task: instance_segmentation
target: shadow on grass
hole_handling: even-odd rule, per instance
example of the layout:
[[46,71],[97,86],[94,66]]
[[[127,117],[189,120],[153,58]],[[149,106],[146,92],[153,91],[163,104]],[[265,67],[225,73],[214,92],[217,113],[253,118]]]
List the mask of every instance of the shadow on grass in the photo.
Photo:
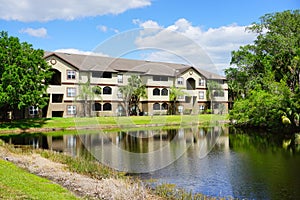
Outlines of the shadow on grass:
[[45,123],[50,119],[47,118],[32,118],[34,119],[29,119],[15,120],[7,122],[0,122],[0,130],[19,129],[26,131],[27,129],[34,128],[42,128]]

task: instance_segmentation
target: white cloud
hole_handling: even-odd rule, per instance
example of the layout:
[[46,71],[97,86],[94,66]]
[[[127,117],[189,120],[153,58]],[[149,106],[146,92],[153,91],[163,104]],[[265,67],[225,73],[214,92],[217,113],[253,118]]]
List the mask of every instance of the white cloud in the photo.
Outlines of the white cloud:
[[[219,73],[222,73],[224,69],[229,66],[231,57],[231,52],[238,49],[240,46],[252,43],[256,36],[255,34],[245,31],[246,26],[239,26],[235,24],[204,30],[197,26],[193,26],[190,22],[183,18],[178,20],[173,24],[164,28],[156,22],[150,20],[150,21],[143,22],[136,20],[137,24],[143,29],[135,42],[138,48],[147,48],[160,49],[160,51],[152,52],[148,55],[148,60],[154,60],[174,62],[178,62],[178,59],[185,60],[187,64],[192,64],[201,68]],[[157,27],[160,29],[148,31],[147,32],[148,24],[154,25],[151,27]]]
[[107,0],[65,0],[67,1],[55,0],[47,1],[47,2],[39,0],[8,0],[0,0],[0,19],[9,20],[14,20],[26,22],[33,21],[49,21],[57,19],[72,20],[79,18],[87,17],[92,16],[99,16],[109,14],[119,14],[124,12],[130,9],[139,8],[151,5],[151,0],[119,0],[115,1]]
[[44,38],[47,37],[47,29],[43,28],[34,29],[32,28],[28,28],[20,30],[20,33],[25,33],[31,36],[36,37]]
[[98,52],[96,53],[97,52],[87,51],[82,51],[78,49],[72,48],[67,48],[65,49],[58,49],[53,52],[57,52],[64,53],[75,54],[90,55],[96,55],[101,56],[108,57],[108,55],[103,53]]
[[119,33],[119,30],[118,29],[110,28],[104,25],[98,25],[97,28],[99,30],[102,32],[113,31],[115,33]]

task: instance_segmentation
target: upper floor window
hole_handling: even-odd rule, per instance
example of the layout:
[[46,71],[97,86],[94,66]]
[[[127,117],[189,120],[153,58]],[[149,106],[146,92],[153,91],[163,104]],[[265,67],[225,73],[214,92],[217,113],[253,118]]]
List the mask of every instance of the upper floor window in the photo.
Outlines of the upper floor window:
[[215,92],[214,90],[213,96],[216,97],[224,97],[224,91],[220,90],[216,90]]
[[177,84],[179,85],[183,85],[183,77],[178,77],[177,80]]
[[95,78],[112,78],[112,73],[110,72],[94,71],[92,73],[92,77]]
[[76,88],[67,88],[67,96],[70,97],[75,97],[76,95]]
[[118,89],[117,97],[119,98],[123,98],[123,95],[121,91],[119,90]]
[[166,76],[153,76],[153,81],[168,81],[168,77]]
[[200,78],[199,81],[199,86],[204,86],[205,82],[203,81],[205,80]]
[[118,74],[117,77],[118,83],[123,83],[123,74]]
[[76,77],[76,71],[72,70],[67,70],[67,79],[69,79],[70,81],[70,79],[74,80]]
[[160,94],[160,90],[157,88],[156,87],[153,91],[153,95],[155,96],[159,96]]
[[204,99],[204,91],[199,91],[199,99]]
[[103,88],[103,94],[112,94],[112,90],[111,87],[107,86]]
[[163,96],[167,96],[168,94],[168,90],[165,88],[163,88],[161,92],[162,97]]

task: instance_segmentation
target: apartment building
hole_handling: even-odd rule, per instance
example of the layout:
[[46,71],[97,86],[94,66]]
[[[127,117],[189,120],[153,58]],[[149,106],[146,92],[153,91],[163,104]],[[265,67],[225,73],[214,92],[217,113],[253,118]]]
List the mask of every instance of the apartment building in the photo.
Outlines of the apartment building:
[[[138,110],[143,114],[150,115],[158,115],[167,114],[171,102],[169,99],[171,86],[182,88],[184,95],[179,97],[175,107],[178,114],[200,113],[207,109],[213,108],[213,112],[218,113],[223,112],[227,112],[228,106],[228,88],[225,77],[187,65],[161,62],[156,62],[107,57],[92,55],[85,55],[51,52],[46,52],[44,59],[52,66],[53,76],[48,91],[49,99],[49,103],[43,112],[45,117],[64,117],[83,116],[89,114],[100,116],[119,116],[125,114],[125,106],[122,94],[119,90],[120,86],[128,85],[128,78],[133,74],[138,76],[146,86],[146,90],[147,98],[141,98]],[[212,98],[207,98],[207,80],[212,80],[220,83],[221,90],[212,91]],[[84,85],[88,82],[89,88],[96,88],[93,95],[84,93]]]

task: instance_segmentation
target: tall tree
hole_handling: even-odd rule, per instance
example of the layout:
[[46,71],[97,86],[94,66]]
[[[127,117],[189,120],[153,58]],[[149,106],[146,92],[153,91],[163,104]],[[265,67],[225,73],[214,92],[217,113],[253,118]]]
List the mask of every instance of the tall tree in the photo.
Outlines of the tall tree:
[[170,110],[171,114],[176,114],[176,103],[178,99],[180,96],[184,96],[186,94],[183,90],[183,88],[172,86],[171,85],[170,90],[169,100],[171,103]]
[[146,90],[146,85],[142,83],[142,80],[136,75],[131,75],[128,79],[128,84],[119,88],[119,90],[122,94],[123,99],[125,107],[126,115],[129,116],[130,114],[134,114],[134,115],[138,114],[139,110],[138,109],[138,105],[140,101],[140,98],[147,97]]
[[221,85],[217,82],[213,80],[208,80],[207,83],[207,89],[206,96],[208,101],[209,99],[210,103],[210,109],[212,113],[214,113],[213,110],[213,101],[214,101],[216,96],[224,96],[224,92]]
[[49,81],[52,75],[51,68],[43,58],[44,54],[44,51],[40,49],[34,49],[31,44],[24,42],[21,43],[17,37],[8,36],[8,33],[2,31],[0,34],[0,106],[1,114],[4,118],[8,110],[21,110],[29,106],[35,106],[41,108],[47,104],[48,98],[45,96]]
[[[286,11],[263,15],[259,23],[255,23],[248,27],[247,30],[257,33],[257,37],[253,44],[243,46],[237,51],[232,51],[232,58],[231,63],[237,66],[226,70],[226,74],[229,84],[232,93],[238,103],[233,108],[231,117],[239,122],[239,113],[252,110],[255,115],[244,114],[243,121],[253,125],[259,125],[258,121],[264,121],[263,118],[272,119],[262,125],[267,126],[280,125],[280,120],[282,116],[288,117],[293,124],[300,112],[299,107],[299,100],[295,97],[299,96],[300,74],[300,10],[291,11],[291,10]],[[239,95],[240,86],[242,86],[242,95]],[[274,115],[279,119],[273,120]],[[257,99],[254,95],[262,97]],[[264,103],[259,103],[259,100],[266,102]],[[271,106],[268,102],[276,104]],[[251,108],[247,105],[252,105],[255,107]],[[274,114],[275,111],[281,115]],[[290,94],[286,88],[291,92]],[[260,111],[263,110],[265,114]]]

